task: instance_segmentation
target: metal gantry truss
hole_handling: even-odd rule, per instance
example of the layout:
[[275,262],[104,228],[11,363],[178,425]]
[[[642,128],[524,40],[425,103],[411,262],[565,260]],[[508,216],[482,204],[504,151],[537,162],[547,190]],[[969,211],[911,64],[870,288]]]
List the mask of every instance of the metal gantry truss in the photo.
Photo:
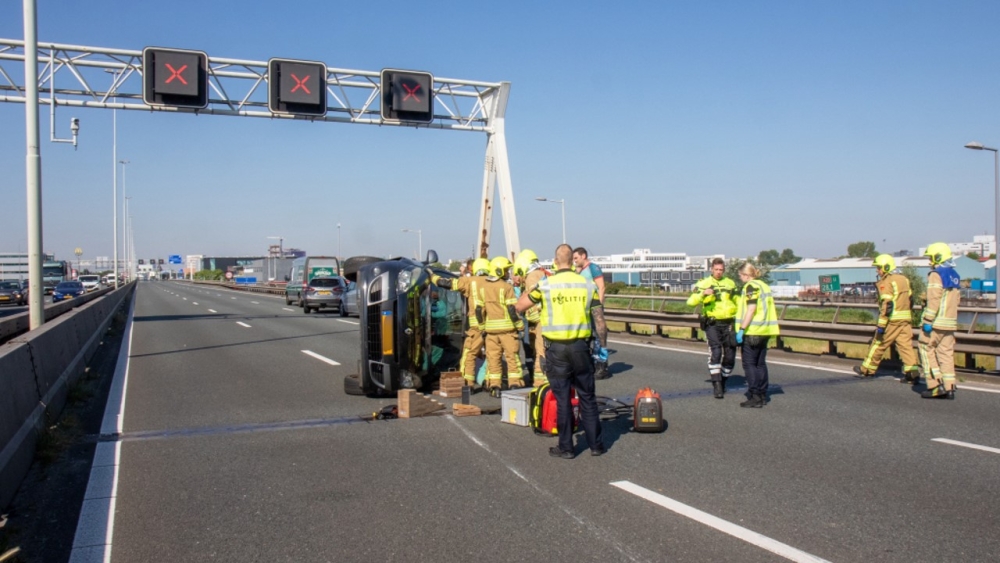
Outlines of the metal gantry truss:
[[[428,125],[383,120],[380,113],[381,99],[380,71],[353,70],[329,67],[327,75],[328,113],[324,116],[298,116],[271,113],[268,109],[268,62],[209,57],[209,106],[203,109],[194,109],[146,105],[142,97],[142,51],[91,47],[52,43],[38,43],[39,103],[53,106],[82,107],[302,120],[482,132],[488,134],[477,250],[484,256],[488,250],[495,190],[498,186],[507,253],[513,255],[520,251],[504,132],[504,119],[510,87],[510,82],[483,82],[434,77],[434,121]],[[0,102],[25,103],[25,41],[0,38]]]

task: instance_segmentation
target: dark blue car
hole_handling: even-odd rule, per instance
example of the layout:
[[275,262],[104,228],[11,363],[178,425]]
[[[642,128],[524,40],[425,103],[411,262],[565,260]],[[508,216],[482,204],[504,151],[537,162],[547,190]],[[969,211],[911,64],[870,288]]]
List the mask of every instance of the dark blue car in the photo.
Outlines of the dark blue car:
[[60,301],[77,297],[85,294],[86,290],[81,282],[77,281],[65,281],[60,283],[54,288],[52,301],[55,303]]

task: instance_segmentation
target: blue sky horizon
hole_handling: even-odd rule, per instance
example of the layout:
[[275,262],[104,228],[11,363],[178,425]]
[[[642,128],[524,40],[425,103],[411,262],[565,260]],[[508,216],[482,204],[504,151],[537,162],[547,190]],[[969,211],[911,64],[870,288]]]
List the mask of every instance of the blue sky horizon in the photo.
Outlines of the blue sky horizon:
[[[561,240],[559,207],[534,198],[566,199],[567,241],[597,254],[626,253],[635,248],[738,257],[789,247],[801,256],[830,257],[846,254],[847,244],[870,239],[881,251],[914,250],[933,241],[970,241],[975,234],[994,234],[994,154],[963,148],[970,140],[1000,146],[997,110],[1000,4],[954,1],[802,3],[793,1],[688,3],[508,2],[501,11],[460,2],[418,6],[392,1],[373,7],[300,1],[294,14],[280,16],[273,4],[178,0],[169,7],[133,2],[66,3],[38,2],[39,41],[135,50],[152,45],[203,50],[213,56],[257,60],[279,57],[324,61],[329,66],[354,69],[413,68],[452,78],[512,83],[505,129],[521,244],[546,257]],[[486,136],[479,133],[118,111],[118,159],[129,159],[126,176],[139,258],[166,258],[168,254],[261,255],[276,236],[313,254],[336,254],[340,222],[342,255],[414,255],[418,237],[401,229],[421,229],[423,249],[435,248],[443,259],[469,256],[475,243]],[[87,258],[111,255],[112,111],[58,108],[57,128],[66,137],[70,115],[81,118],[80,149],[48,142],[48,107],[41,106],[44,249],[68,260],[77,246]],[[0,102],[0,252],[26,249],[24,105]],[[22,2],[0,4],[0,38],[23,39]],[[499,210],[494,218],[493,249],[504,248]]]

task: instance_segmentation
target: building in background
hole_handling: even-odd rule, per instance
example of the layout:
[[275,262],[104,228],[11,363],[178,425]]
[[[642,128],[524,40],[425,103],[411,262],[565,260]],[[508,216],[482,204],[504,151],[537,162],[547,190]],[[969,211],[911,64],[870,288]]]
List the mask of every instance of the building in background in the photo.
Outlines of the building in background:
[[[950,242],[946,243],[949,247],[955,256],[964,255],[973,252],[982,257],[986,258],[996,253],[996,240],[994,235],[975,235],[972,242]],[[927,247],[921,247],[918,252],[918,255],[922,256]]]
[[[870,258],[815,259],[807,258],[796,263],[772,269],[769,274],[773,287],[786,286],[798,286],[802,289],[819,289],[821,276],[838,275],[841,288],[874,288],[877,280],[876,271]],[[992,273],[979,261],[960,255],[955,258],[956,270],[963,280],[975,280],[992,279]],[[926,277],[930,270],[929,258],[920,257],[901,257],[896,259],[896,267],[914,266],[919,276]]]
[[[672,292],[686,292],[699,280],[709,274],[711,260],[717,257],[725,260],[725,256],[721,254],[706,256],[689,256],[684,253],[672,252],[655,253],[649,249],[634,249],[631,253],[602,256],[591,255],[589,259],[603,270],[606,283],[622,282],[630,286],[649,286],[654,285]],[[552,264],[550,260],[541,264],[550,269]]]
[[0,252],[0,280],[22,280],[28,278],[28,257],[27,253],[22,253]]

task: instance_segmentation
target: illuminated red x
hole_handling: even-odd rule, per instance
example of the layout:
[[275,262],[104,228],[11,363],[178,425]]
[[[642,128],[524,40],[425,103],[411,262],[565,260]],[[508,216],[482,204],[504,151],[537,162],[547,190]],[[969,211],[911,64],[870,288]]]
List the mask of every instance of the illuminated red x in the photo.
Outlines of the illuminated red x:
[[421,88],[419,84],[415,85],[412,89],[405,84],[402,84],[403,88],[405,89],[407,93],[404,97],[404,101],[405,101],[412,97],[416,102],[420,102],[419,97],[418,99],[417,94]]
[[291,89],[290,93],[294,93],[296,91],[301,88],[306,94],[312,94],[308,88],[305,84],[311,76],[307,76],[300,80],[294,73],[290,73],[290,75],[296,83],[295,87]]
[[186,64],[175,70],[170,63],[166,63],[165,66],[172,74],[165,82],[166,85],[175,79],[175,78],[179,80],[182,84],[186,85],[188,84],[181,74],[188,66]]

